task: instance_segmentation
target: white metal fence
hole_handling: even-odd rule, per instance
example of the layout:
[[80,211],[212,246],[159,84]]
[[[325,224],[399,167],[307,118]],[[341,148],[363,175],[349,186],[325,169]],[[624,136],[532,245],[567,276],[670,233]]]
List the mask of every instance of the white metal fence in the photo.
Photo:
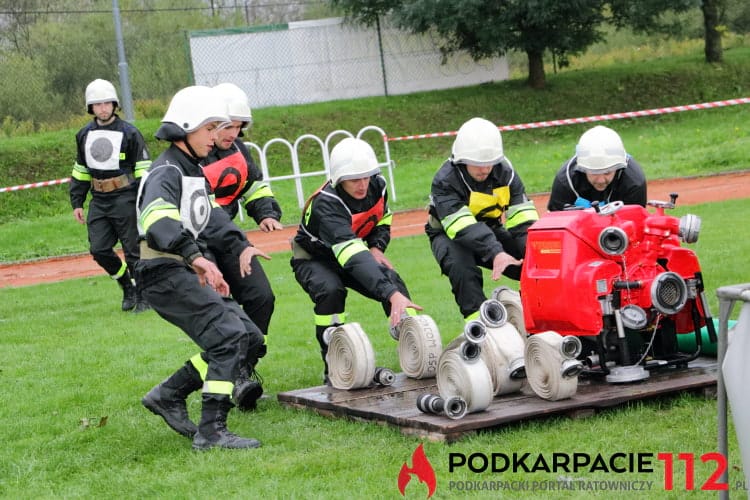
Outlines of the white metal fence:
[[[281,137],[272,139],[261,146],[252,142],[245,142],[246,146],[256,154],[265,181],[270,185],[275,181],[294,180],[299,208],[303,208],[306,197],[302,183],[303,178],[315,176],[328,177],[330,172],[330,152],[332,141],[340,136],[349,137],[354,137],[365,140],[365,135],[372,136],[377,133],[383,144],[383,157],[378,159],[381,172],[387,171],[386,177],[389,183],[389,198],[396,201],[396,192],[393,171],[395,163],[391,157],[386,134],[379,126],[369,125],[359,130],[356,135],[346,130],[335,130],[329,133],[324,139],[312,134],[305,134],[299,137],[293,143]],[[319,146],[323,168],[319,170],[303,172],[300,165],[299,146],[306,141],[312,141]],[[291,173],[271,176],[269,172],[268,159],[269,149],[278,146],[285,148],[289,154]],[[243,210],[241,208],[239,212],[242,217]],[[277,164],[274,169],[278,170]]]
[[253,107],[299,104],[371,96],[405,94],[414,92],[467,86],[507,79],[509,72],[506,58],[495,58],[474,62],[466,52],[443,57],[434,40],[428,36],[411,35],[387,25],[381,30],[365,29],[345,24],[341,17],[245,29],[198,31],[190,33],[190,53],[195,84],[212,86],[222,82],[232,82],[244,89]]

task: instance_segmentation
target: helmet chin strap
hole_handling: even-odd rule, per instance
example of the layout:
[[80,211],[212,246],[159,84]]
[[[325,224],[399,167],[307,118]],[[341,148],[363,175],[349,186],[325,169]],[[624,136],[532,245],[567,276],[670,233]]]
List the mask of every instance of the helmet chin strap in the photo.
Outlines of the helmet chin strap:
[[101,119],[97,117],[96,118],[97,121],[99,125],[106,125],[110,124],[113,120],[114,116],[115,116],[116,108],[113,108],[113,109],[109,116],[105,119]]
[[190,154],[196,161],[197,161],[203,158],[197,155],[197,154],[190,144],[187,136],[184,141],[184,143]]

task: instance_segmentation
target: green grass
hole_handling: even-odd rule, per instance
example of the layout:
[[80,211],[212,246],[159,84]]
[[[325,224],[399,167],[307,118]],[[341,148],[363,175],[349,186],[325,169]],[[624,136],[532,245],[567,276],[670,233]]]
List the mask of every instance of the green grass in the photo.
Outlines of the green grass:
[[[255,125],[247,139],[261,145],[276,137],[292,141],[305,133],[324,138],[334,130],[343,129],[355,132],[368,125],[379,125],[390,137],[454,131],[467,119],[479,115],[504,125],[587,116],[744,97],[750,92],[750,47],[738,46],[727,50],[725,64],[707,65],[698,45],[676,57],[661,57],[659,51],[649,52],[655,59],[625,58],[625,47],[612,59],[574,64],[572,68],[556,74],[550,73],[547,90],[529,90],[520,78],[477,86],[399,96],[379,97],[254,110]],[[747,105],[609,122],[623,136],[627,150],[643,164],[649,178],[667,178],[749,168],[746,152],[750,146]],[[86,241],[74,226],[65,185],[0,194],[0,261],[31,259],[47,253],[86,252]],[[74,157],[75,128],[27,136],[0,137],[0,169],[3,186],[69,177]],[[503,135],[507,154],[523,178],[529,192],[547,192],[556,168],[573,153],[576,140],[590,124],[508,132]],[[391,208],[401,210],[425,206],[432,174],[449,155],[453,137],[388,142],[395,164],[396,199]],[[296,193],[291,180],[272,184],[283,209],[285,224],[298,223],[299,214]],[[278,145],[270,149],[269,168],[272,176],[291,174],[289,151]],[[321,170],[320,150],[309,140],[299,151],[302,171]],[[154,156],[165,148],[153,138],[159,119],[136,119],[136,124],[143,132]],[[319,186],[323,179],[316,177],[304,180],[305,194]],[[382,157],[378,134],[366,136]],[[21,221],[30,221],[22,232],[12,226]],[[81,117],[80,126],[89,118]],[[255,227],[249,222],[242,227]]]
[[[259,367],[270,397],[252,414],[232,412],[228,423],[235,432],[260,439],[265,445],[258,450],[193,453],[188,442],[139,405],[141,396],[197,351],[188,337],[150,311],[139,316],[118,312],[120,290],[106,276],[29,287],[0,289],[0,361],[4,400],[0,408],[0,439],[5,444],[0,469],[0,498],[195,498],[207,495],[216,498],[401,498],[397,488],[398,471],[421,441],[437,474],[437,498],[539,498],[539,492],[461,492],[450,489],[450,481],[535,481],[559,479],[555,474],[448,472],[449,453],[617,453],[694,453],[696,489],[713,471],[713,464],[699,462],[700,454],[716,451],[716,402],[687,394],[634,403],[607,410],[585,419],[544,418],[480,432],[451,445],[404,436],[394,427],[323,417],[311,411],[285,408],[275,399],[278,392],[319,385],[322,368],[312,326],[312,304],[293,278],[285,252],[264,263],[278,299],[269,337],[269,353]],[[702,264],[709,299],[717,316],[715,287],[750,280],[750,240],[736,237],[750,208],[750,199],[678,208],[673,214],[693,213],[703,218],[702,233],[694,247]],[[438,324],[445,343],[460,332],[463,324],[445,278],[440,275],[424,235],[395,239],[388,253],[409,286],[413,297]],[[378,363],[398,370],[397,352],[378,304],[351,293],[347,308],[352,321],[359,321],[372,340]],[[663,464],[654,460],[652,473],[583,473],[568,475],[580,480],[654,480],[647,498],[686,498],[684,468],[677,466],[674,492],[663,491]],[[742,481],[738,446],[732,429],[730,436],[730,482]],[[633,493],[559,492],[565,498],[632,498]],[[405,498],[426,498],[426,488],[413,478]],[[190,412],[197,418],[200,402],[195,394],[189,401]],[[487,280],[488,291],[498,284]]]
[[[746,153],[750,148],[750,131],[747,125],[749,115],[747,105],[733,107],[689,112],[673,115],[620,121],[608,124],[620,132],[627,149],[643,166],[649,179],[702,175],[718,172],[750,169]],[[45,256],[87,252],[88,248],[85,228],[74,221],[67,200],[67,184],[0,195],[0,203],[9,202],[7,218],[0,225],[0,261],[26,260]],[[556,134],[534,130],[506,132],[504,136],[505,151],[524,182],[529,193],[548,192],[556,169],[572,154],[579,135],[587,129],[587,125],[562,126]],[[393,142],[388,145],[396,165],[394,170],[395,200],[391,200],[391,209],[397,211],[427,206],[431,178],[450,152],[452,138],[433,138],[420,140],[432,147],[432,156],[409,156],[411,144]],[[271,185],[284,211],[283,224],[299,223],[299,212],[294,181],[277,181]],[[306,193],[310,193],[322,183],[321,177],[308,177],[302,181]],[[41,204],[46,215],[33,217],[26,212]],[[242,222],[237,218],[238,224],[245,229],[255,229],[255,223],[249,217]],[[46,213],[60,204],[56,213]]]
[[[265,445],[257,451],[193,453],[188,442],[139,405],[140,397],[197,351],[187,336],[151,312],[136,316],[119,312],[120,291],[104,276],[29,287],[0,289],[0,363],[4,400],[0,408],[0,438],[5,445],[0,467],[0,498],[195,498],[203,496],[238,498],[401,498],[396,482],[399,470],[422,440],[405,436],[392,427],[323,417],[313,412],[282,407],[275,398],[278,392],[319,385],[322,367],[313,333],[311,304],[293,278],[285,252],[264,263],[278,300],[269,338],[269,356],[259,365],[270,397],[252,414],[231,413],[229,425],[240,434],[259,438]],[[654,44],[639,52],[594,50],[558,74],[548,73],[548,89],[540,92],[525,88],[520,79],[462,89],[294,107],[253,110],[256,123],[250,139],[260,144],[276,136],[293,140],[306,132],[322,136],[338,128],[352,131],[375,123],[392,136],[452,131],[471,116],[483,116],[503,125],[718,100],[749,95],[750,48],[727,49],[725,65],[705,65],[699,46],[687,47],[679,58],[662,58],[664,45]],[[685,394],[613,408],[586,419],[543,418],[478,433],[451,445],[424,441],[425,451],[437,474],[438,488],[434,498],[473,497],[538,498],[539,492],[461,492],[450,489],[450,481],[526,481],[559,479],[549,474],[448,472],[449,453],[540,453],[694,452],[696,489],[714,469],[700,462],[698,455],[716,450],[716,404],[714,400]],[[747,169],[750,144],[747,105],[611,122],[651,179]],[[85,229],[71,219],[66,185],[0,195],[0,262],[87,251]],[[694,213],[704,218],[700,240],[693,247],[700,258],[712,311],[718,316],[716,287],[750,281],[750,242],[741,236],[750,199],[678,208],[673,214]],[[417,301],[438,324],[445,342],[459,333],[463,325],[445,277],[440,276],[424,235],[393,240],[389,253]],[[0,137],[0,168],[3,186],[69,176],[76,128],[25,137]],[[585,124],[503,134],[507,152],[531,192],[547,191],[555,170],[570,154]],[[396,211],[424,206],[431,176],[450,152],[451,138],[389,143],[396,166]],[[352,293],[347,308],[353,321],[359,321],[371,337],[379,364],[398,369],[397,353],[379,305]],[[677,467],[674,492],[663,492],[663,467],[656,462],[653,474],[620,474],[614,479],[655,481],[646,498],[685,498],[684,468]],[[291,182],[272,186],[285,211],[284,223],[296,223],[299,215]],[[742,480],[738,444],[730,427],[730,485]],[[632,498],[634,493],[560,492],[565,498]],[[164,147],[151,139],[159,120],[136,120],[156,154]],[[406,498],[425,498],[427,489],[414,478],[407,488]],[[272,175],[284,174],[288,159],[277,153],[271,159]],[[303,167],[319,169],[315,151],[303,151]],[[593,473],[576,476],[584,480],[613,479],[611,475]],[[188,401],[191,414],[196,418],[201,404],[195,395]],[[308,192],[319,184],[317,178],[304,184]],[[641,60],[646,51],[657,59]],[[497,284],[487,280],[487,292]]]

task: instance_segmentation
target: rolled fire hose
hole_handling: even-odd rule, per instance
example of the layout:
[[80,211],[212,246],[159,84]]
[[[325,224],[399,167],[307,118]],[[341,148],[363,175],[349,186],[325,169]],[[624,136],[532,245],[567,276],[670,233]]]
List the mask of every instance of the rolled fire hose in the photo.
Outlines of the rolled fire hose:
[[446,401],[457,396],[466,402],[466,412],[471,413],[485,410],[489,405],[493,397],[493,385],[490,371],[481,359],[481,349],[480,344],[468,341],[462,333],[448,345],[439,358],[437,377],[437,387],[441,398]]
[[355,389],[367,387],[374,381],[376,369],[374,351],[367,335],[358,323],[352,322],[335,327],[330,334],[326,359],[328,364],[330,381],[332,386],[337,389]]
[[505,286],[501,286],[493,290],[491,298],[500,302],[505,308],[507,312],[507,322],[512,323],[524,340],[527,335],[524,319],[522,303],[520,293]]
[[415,316],[408,316],[401,321],[398,326],[399,336],[398,352],[401,369],[406,376],[415,379],[431,378],[437,376],[438,362],[442,349],[442,341],[438,327],[429,315],[417,315]]
[[494,396],[520,391],[525,380],[525,368],[524,353],[525,343],[513,324],[509,322],[500,327],[488,327],[486,336],[481,349],[481,358],[489,370],[492,379]]
[[548,331],[531,335],[526,340],[525,353],[525,363],[527,379],[532,389],[540,398],[551,401],[555,401],[572,397],[577,391],[577,377],[582,369],[582,364],[575,359],[580,352],[581,346],[580,340],[574,336],[563,336],[553,331]]

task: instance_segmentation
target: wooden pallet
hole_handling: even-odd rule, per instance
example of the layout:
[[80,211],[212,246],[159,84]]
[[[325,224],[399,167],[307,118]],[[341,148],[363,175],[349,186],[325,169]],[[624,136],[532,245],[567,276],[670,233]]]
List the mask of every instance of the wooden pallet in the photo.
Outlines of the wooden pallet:
[[615,406],[631,401],[675,394],[685,391],[701,391],[711,396],[715,395],[717,371],[716,359],[700,357],[684,369],[671,369],[652,372],[646,381],[623,384],[610,384],[598,379],[588,378],[579,380],[577,393],[572,398],[554,402],[541,399],[527,388],[518,393],[495,397],[487,410],[470,414],[458,420],[453,420],[441,415],[425,414],[416,409],[416,400],[422,393],[438,394],[435,379],[413,380],[399,372],[393,385],[353,390],[339,390],[326,386],[321,386],[278,393],[278,400],[285,406],[310,409],[323,415],[398,426],[405,435],[414,435],[438,441],[454,442],[475,431],[496,428],[506,424],[555,415],[582,417],[594,414],[598,410]]

